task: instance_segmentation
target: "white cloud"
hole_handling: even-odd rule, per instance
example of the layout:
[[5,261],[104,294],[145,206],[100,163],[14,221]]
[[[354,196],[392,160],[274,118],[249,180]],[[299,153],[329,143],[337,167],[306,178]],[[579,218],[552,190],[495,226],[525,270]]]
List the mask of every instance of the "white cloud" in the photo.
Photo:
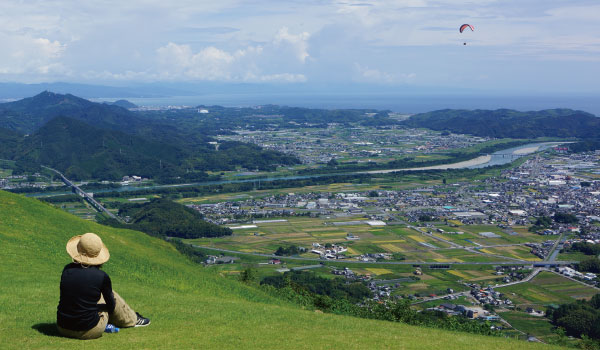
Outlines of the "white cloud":
[[157,49],[158,59],[161,65],[161,72],[166,79],[187,77],[187,79],[212,80],[232,80],[231,67],[236,59],[234,55],[212,46],[204,48],[195,54],[189,45],[179,45],[174,43],[170,43],[165,46]]
[[28,35],[0,33],[0,40],[4,54],[0,55],[0,78],[14,79],[14,77],[19,76],[25,77],[28,81],[39,79],[49,75],[57,75],[70,74],[60,60],[66,48],[65,45],[56,40],[53,41],[46,38],[28,36]]
[[378,69],[371,68],[367,66],[363,66],[358,63],[354,63],[355,73],[355,80],[363,82],[380,83],[385,83],[389,84],[398,83],[410,83],[414,81],[416,77],[416,73],[395,73],[385,72]]
[[310,35],[305,32],[298,34],[291,34],[287,27],[282,27],[272,41],[261,46],[249,46],[229,51],[212,46],[204,47],[195,52],[190,45],[171,42],[156,50],[157,57],[159,64],[156,75],[159,79],[178,80],[244,81],[263,82],[303,82],[307,80],[304,74],[285,71],[287,65],[281,62],[288,62],[292,57],[303,64],[309,56],[307,41]]
[[301,82],[306,82],[307,80],[306,76],[302,74],[282,73],[281,74],[277,74],[265,75],[258,77],[260,81],[265,82],[286,82],[290,83]]
[[300,62],[305,63],[310,56],[308,52],[308,39],[310,38],[310,34],[307,32],[303,32],[299,34],[295,35],[289,33],[289,29],[286,27],[282,27],[277,34],[274,41],[275,45],[280,45],[287,44],[291,46],[295,53],[297,58]]

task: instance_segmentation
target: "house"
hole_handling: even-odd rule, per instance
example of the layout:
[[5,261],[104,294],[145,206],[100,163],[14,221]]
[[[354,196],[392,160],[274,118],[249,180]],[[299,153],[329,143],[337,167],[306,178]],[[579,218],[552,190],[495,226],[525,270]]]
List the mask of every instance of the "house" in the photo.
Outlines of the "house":
[[351,233],[348,233],[346,237],[346,240],[360,240],[360,237],[356,236]]
[[206,264],[218,264],[233,263],[237,260],[239,260],[239,258],[238,257],[224,256],[219,257],[215,256],[207,256],[209,257],[205,260]]

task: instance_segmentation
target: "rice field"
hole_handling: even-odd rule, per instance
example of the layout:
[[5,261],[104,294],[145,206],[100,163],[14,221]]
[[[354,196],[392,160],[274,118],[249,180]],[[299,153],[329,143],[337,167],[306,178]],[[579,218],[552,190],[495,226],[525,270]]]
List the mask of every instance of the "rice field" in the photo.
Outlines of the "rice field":
[[498,291],[502,292],[517,305],[535,306],[542,307],[548,304],[553,303],[559,304],[572,302],[578,299],[588,299],[599,292],[596,290],[584,285],[570,280],[551,272],[542,272],[531,281],[503,288],[498,288]]
[[[192,239],[187,242],[198,245],[237,251],[273,254],[280,246],[285,247],[292,245],[303,247],[310,251],[315,243],[322,245],[328,244],[340,244],[348,248],[346,256],[355,257],[364,254],[387,253],[401,253],[407,261],[448,263],[457,262],[482,262],[500,259],[475,252],[453,248],[447,243],[435,238],[436,237],[455,242],[463,246],[477,248],[477,244],[510,244],[512,240],[523,240],[531,234],[509,235],[493,225],[464,225],[459,228],[441,226],[445,230],[462,230],[463,234],[451,234],[434,232],[432,237],[403,225],[391,225],[373,227],[367,224],[364,216],[358,215],[341,218],[329,217],[285,217],[283,222],[263,222],[255,223],[256,227],[236,229],[233,235],[228,237]],[[529,261],[539,261],[539,259],[530,253],[527,247],[515,245],[516,246],[482,248],[479,252]],[[487,238],[479,235],[478,232],[493,232],[501,236],[500,238]],[[347,240],[349,234],[359,238],[355,240]],[[304,256],[318,258],[314,253]],[[542,236],[534,235],[536,239]]]

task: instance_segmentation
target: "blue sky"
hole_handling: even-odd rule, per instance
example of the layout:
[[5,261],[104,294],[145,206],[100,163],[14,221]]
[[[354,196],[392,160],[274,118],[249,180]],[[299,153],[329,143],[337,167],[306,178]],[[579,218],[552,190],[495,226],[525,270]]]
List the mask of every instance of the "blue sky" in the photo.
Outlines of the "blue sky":
[[[163,1],[148,0],[142,1],[46,1],[1,1],[0,6],[0,42],[4,47],[0,56],[0,81],[33,83],[58,81],[115,85],[156,82],[218,82],[298,85],[307,88],[329,84],[340,86],[379,86],[385,88],[437,88],[466,87],[479,91],[493,91],[536,94],[555,93],[600,94],[600,3],[596,0],[473,0],[321,1],[317,0],[287,1]],[[458,27],[464,23],[472,24],[476,31],[459,34]]]

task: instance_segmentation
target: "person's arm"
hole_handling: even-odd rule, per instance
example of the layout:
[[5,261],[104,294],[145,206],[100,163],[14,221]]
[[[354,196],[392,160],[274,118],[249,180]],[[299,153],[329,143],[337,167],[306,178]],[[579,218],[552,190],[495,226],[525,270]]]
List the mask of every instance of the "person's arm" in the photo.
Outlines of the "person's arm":
[[115,301],[112,289],[112,284],[109,276],[105,273],[105,275],[101,291],[106,304],[105,309],[107,312],[111,313],[114,311],[115,307]]

